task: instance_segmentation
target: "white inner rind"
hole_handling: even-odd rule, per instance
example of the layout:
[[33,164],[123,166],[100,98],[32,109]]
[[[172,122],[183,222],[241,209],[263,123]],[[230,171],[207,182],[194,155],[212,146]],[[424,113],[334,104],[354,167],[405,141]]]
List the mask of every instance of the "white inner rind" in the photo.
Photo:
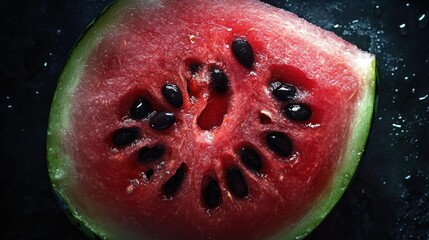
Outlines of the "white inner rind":
[[[130,9],[136,7],[143,7],[154,8],[154,5],[163,5],[172,0],[120,0],[111,5],[97,20],[91,27],[73,51],[61,75],[53,101],[49,123],[47,142],[47,148],[49,171],[54,190],[61,196],[68,206],[71,213],[79,222],[101,237],[109,239],[135,239],[142,238],[142,235],[137,236],[125,229],[118,229],[105,223],[95,222],[88,217],[80,214],[78,209],[74,208],[71,200],[67,196],[67,191],[75,187],[73,162],[68,153],[65,145],[70,124],[70,112],[72,100],[81,78],[84,67],[91,50],[95,48],[101,40],[106,29],[114,28],[118,19]],[[333,34],[327,32],[294,16],[291,22],[284,25],[304,41],[313,42],[317,48],[323,49],[331,55],[339,56],[340,60],[349,62],[361,84],[358,101],[350,125],[350,137],[346,149],[338,161],[340,164],[337,168],[336,173],[329,188],[319,198],[315,203],[312,209],[297,225],[286,228],[270,239],[301,239],[313,230],[327,215],[342,195],[350,181],[361,157],[369,132],[373,110],[375,94],[375,75],[376,69],[374,56],[363,52],[343,41]],[[267,17],[279,18],[276,14]]]

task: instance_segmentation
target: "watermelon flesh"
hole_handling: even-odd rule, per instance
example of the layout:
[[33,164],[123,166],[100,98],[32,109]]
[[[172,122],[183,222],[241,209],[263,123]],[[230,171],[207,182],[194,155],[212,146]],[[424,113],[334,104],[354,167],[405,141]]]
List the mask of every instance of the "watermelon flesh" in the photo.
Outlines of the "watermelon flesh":
[[[325,217],[346,188],[361,156],[369,130],[373,108],[375,83],[375,60],[373,56],[292,14],[257,1],[231,0],[131,1],[121,0],[109,7],[92,26],[74,50],[62,74],[52,106],[48,136],[48,153],[50,177],[55,190],[67,205],[74,217],[98,236],[108,239],[288,239],[304,237]],[[243,38],[255,52],[252,66],[244,65],[233,51],[232,42]],[[292,152],[283,157],[267,143],[267,134],[280,133],[290,140]],[[296,88],[296,96],[288,102],[280,101],[273,95],[273,85],[276,81]],[[166,84],[176,85],[184,99],[180,107],[172,106],[161,91]],[[291,103],[311,108],[311,116],[304,120],[296,120],[285,114],[285,110]],[[129,111],[138,98],[147,100],[153,111],[141,119],[134,119]],[[227,91],[221,94],[211,87],[213,69],[221,70],[227,78]],[[164,130],[150,127],[156,113],[174,113],[174,120]],[[112,141],[117,129],[133,129],[135,138],[121,146]],[[254,149],[260,158],[258,167],[250,166],[243,161],[240,152],[244,148]],[[156,161],[144,162],[140,161],[142,149],[154,149],[157,145],[163,148]]]

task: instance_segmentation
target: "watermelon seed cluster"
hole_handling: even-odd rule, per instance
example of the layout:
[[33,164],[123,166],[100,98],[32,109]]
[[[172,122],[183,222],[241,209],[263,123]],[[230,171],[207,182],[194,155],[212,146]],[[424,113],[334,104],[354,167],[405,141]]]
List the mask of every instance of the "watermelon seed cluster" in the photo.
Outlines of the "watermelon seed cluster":
[[[149,125],[152,129],[159,130],[165,130],[172,126],[176,120],[174,113],[170,112],[155,112],[150,103],[146,98],[138,98],[132,105],[129,111],[130,117],[135,120],[149,119]],[[166,197],[172,197],[180,188],[185,178],[185,176],[188,170],[188,166],[182,162],[180,166],[175,172],[162,186],[162,191]],[[138,127],[129,127],[127,128],[120,128],[113,133],[112,140],[113,144],[117,147],[124,147],[131,144],[140,138],[140,132]],[[149,164],[157,161],[161,159],[165,153],[166,149],[162,143],[156,143],[155,145],[142,147],[138,152],[137,157],[140,163],[145,164]],[[161,91],[166,101],[172,106],[179,109],[183,104],[183,98],[181,90],[176,84],[167,83],[162,87]],[[144,172],[144,176],[147,181],[154,175],[154,168],[150,168]]]
[[[312,113],[309,107],[304,104],[296,102],[298,90],[295,86],[279,81],[274,81],[268,86],[275,99],[284,104],[282,111],[286,118],[296,121],[306,121],[311,117]],[[129,115],[133,120],[148,119],[149,125],[152,129],[161,131],[169,128],[177,121],[174,112],[155,111],[148,99],[142,97],[136,99],[129,110]],[[238,165],[234,164],[227,167],[224,171],[225,183],[231,194],[238,199],[249,196],[249,188],[243,173]],[[219,181],[215,174],[207,173],[202,178],[201,200],[206,208],[212,209],[219,207],[222,201]],[[284,133],[276,131],[269,131],[264,134],[265,145],[275,154],[282,157],[289,157],[293,151],[293,145],[289,136]],[[256,148],[249,144],[244,144],[235,152],[243,166],[256,174],[263,173],[264,164],[262,156]],[[211,93],[218,97],[226,97],[230,88],[228,76],[220,67],[211,67],[208,72],[210,80],[209,88]],[[237,61],[245,68],[252,69],[255,61],[252,46],[243,38],[237,38],[231,43],[233,53]],[[182,162],[171,177],[162,184],[161,191],[165,197],[172,198],[179,190],[185,180],[188,170],[187,164]],[[112,140],[113,144],[119,148],[130,145],[142,137],[138,127],[125,127],[117,130],[113,133]],[[166,147],[160,142],[153,145],[140,148],[137,154],[138,161],[143,164],[149,164],[161,160],[166,151]],[[177,109],[181,108],[183,104],[183,95],[180,88],[176,85],[171,83],[166,83],[161,89],[161,93],[168,104]],[[202,69],[202,64],[198,62],[191,62],[189,70],[193,77],[198,76],[198,72]],[[269,124],[273,121],[268,114],[261,111],[259,116],[261,124]],[[144,177],[148,182],[154,174],[154,168],[149,168],[144,173]]]
[[279,101],[283,103],[287,103],[287,106],[282,109],[284,115],[290,119],[297,121],[304,121],[308,120],[311,116],[312,112],[310,108],[304,104],[298,103],[291,103],[296,100],[297,92],[296,87],[290,84],[277,81],[271,83],[269,87],[271,90],[274,97]]

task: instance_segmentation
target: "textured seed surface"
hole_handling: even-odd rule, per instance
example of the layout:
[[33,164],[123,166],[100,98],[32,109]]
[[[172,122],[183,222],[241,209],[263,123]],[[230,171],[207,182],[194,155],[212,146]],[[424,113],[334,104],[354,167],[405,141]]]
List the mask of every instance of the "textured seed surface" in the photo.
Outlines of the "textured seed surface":
[[231,192],[235,197],[242,198],[246,197],[249,193],[248,187],[243,175],[241,171],[238,167],[231,167],[226,170],[226,182],[228,187]]
[[165,147],[161,144],[156,144],[155,146],[151,147],[143,147],[143,148],[139,150],[138,157],[141,163],[150,163],[161,159],[165,151]]
[[129,145],[139,138],[139,129],[136,127],[132,127],[128,128],[122,128],[115,131],[113,135],[113,139],[112,140],[114,145],[118,147],[122,147],[128,145]]
[[149,123],[152,128],[158,130],[163,130],[168,128],[173,125],[176,119],[174,113],[166,112],[158,112],[153,115],[150,120]]
[[185,163],[182,163],[180,167],[178,168],[173,176],[171,176],[163,186],[163,192],[167,197],[171,197],[172,196],[179,190],[182,185],[185,178],[187,167]]
[[248,168],[253,171],[259,172],[262,170],[263,166],[262,160],[260,155],[259,154],[254,148],[250,147],[243,147],[239,149],[238,154],[242,163]]
[[202,195],[202,199],[206,207],[211,209],[215,208],[219,206],[221,202],[221,194],[219,185],[217,180],[211,177],[207,177],[205,181],[205,185],[203,186]]
[[312,113],[309,107],[306,106],[301,104],[290,104],[284,109],[283,110],[284,113],[288,118],[299,121],[303,121],[307,120],[311,117]]
[[266,134],[265,140],[268,147],[271,150],[278,155],[283,157],[287,157],[288,156],[292,153],[293,149],[292,143],[290,139],[286,134],[279,132],[270,132]]
[[147,99],[143,98],[140,98],[136,100],[131,107],[130,112],[130,114],[131,118],[136,119],[142,119],[148,117],[149,114],[153,111],[152,107],[150,103]]
[[235,56],[240,63],[242,65],[247,68],[251,68],[253,66],[254,62],[254,53],[252,48],[248,41],[242,38],[237,38],[239,39],[235,39],[232,43],[232,49]]
[[283,83],[279,82],[274,82],[270,84],[270,87],[272,91],[272,93],[276,99],[283,102],[290,101],[295,99],[297,95],[297,91],[296,87],[290,84]]
[[165,85],[164,85],[162,89],[162,93],[167,102],[171,105],[176,108],[180,108],[182,106],[183,102],[183,98],[182,93],[180,89],[177,85],[169,83]]
[[228,91],[229,87],[229,81],[227,76],[223,70],[217,68],[213,68],[210,72],[210,81],[211,79],[210,85],[211,89],[217,93],[225,93]]

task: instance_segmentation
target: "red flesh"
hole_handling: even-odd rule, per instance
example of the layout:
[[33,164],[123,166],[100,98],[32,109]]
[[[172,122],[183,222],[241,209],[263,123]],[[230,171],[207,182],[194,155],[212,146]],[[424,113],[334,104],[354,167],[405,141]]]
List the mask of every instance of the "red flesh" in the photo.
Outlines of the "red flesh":
[[223,121],[224,117],[227,112],[229,98],[227,96],[219,94],[212,94],[207,101],[206,106],[203,111],[199,115],[197,123],[199,127],[203,130],[211,130],[221,125]]
[[[348,135],[348,119],[352,109],[337,103],[356,101],[354,97],[359,85],[346,79],[355,79],[347,65],[334,59],[323,52],[319,52],[291,36],[284,36],[279,40],[274,30],[268,30],[263,16],[254,13],[255,6],[264,6],[250,2],[233,1],[226,9],[220,3],[209,9],[198,1],[180,1],[151,13],[136,9],[121,20],[125,26],[106,36],[91,55],[74,99],[69,149],[75,165],[78,187],[73,193],[77,198],[76,208],[92,214],[97,220],[153,236],[175,239],[259,239],[297,221],[311,208],[313,202],[327,186],[341,154],[339,147]],[[299,101],[309,105],[313,112],[312,118],[303,124],[286,119],[281,112],[282,104],[276,101],[268,90],[269,82],[280,80],[297,86],[301,92]],[[127,111],[137,96],[147,96],[158,111],[173,111],[178,119],[171,128],[161,131],[152,130],[146,121],[134,121],[127,118]],[[223,68],[230,80],[231,94],[228,102],[221,98],[209,101],[208,68],[214,65]],[[289,158],[280,158],[268,150],[263,140],[263,133],[272,129],[289,135],[293,142],[294,154]],[[223,173],[229,165],[238,165],[242,170],[249,187],[249,198],[236,199],[228,193]],[[253,47],[257,63],[251,73],[236,61],[229,46],[236,36],[245,37]],[[222,201],[220,208],[209,210],[201,203],[201,188],[203,177],[209,175],[216,176],[221,187]],[[236,155],[236,149],[244,144],[252,144],[262,153],[264,164],[263,175],[257,175],[245,168]],[[112,148],[111,135],[117,128],[137,125],[141,130],[141,139],[130,147],[118,150]],[[164,199],[161,188],[183,161],[189,168],[181,190],[171,199]],[[161,164],[143,165],[138,162],[136,154],[139,149],[158,142],[164,143],[167,149]],[[162,96],[161,89],[166,82],[177,83],[184,96],[184,106],[178,110],[169,105]],[[194,58],[202,63],[203,69],[195,76],[190,75],[188,62]],[[260,123],[260,111],[270,112],[271,123]],[[154,168],[154,175],[147,182],[142,174],[150,168]],[[335,80],[339,75],[347,85],[338,85]],[[312,56],[317,56],[325,65],[313,62]],[[218,126],[210,131],[201,130],[212,126]],[[336,68],[323,68],[332,63]],[[189,86],[189,79],[197,80]],[[188,86],[194,99],[187,93]]]

